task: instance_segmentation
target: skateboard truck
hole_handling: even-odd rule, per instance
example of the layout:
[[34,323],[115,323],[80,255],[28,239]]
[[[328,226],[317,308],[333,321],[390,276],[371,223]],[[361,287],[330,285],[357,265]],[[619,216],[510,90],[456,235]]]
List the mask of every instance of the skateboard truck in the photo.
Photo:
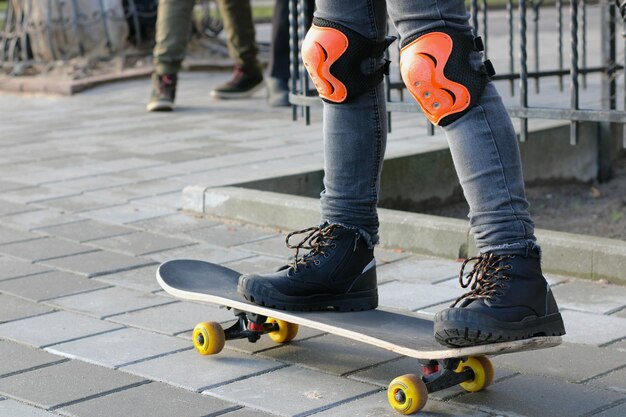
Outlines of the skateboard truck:
[[238,320],[230,327],[224,330],[225,340],[231,340],[247,338],[250,342],[255,343],[260,339],[261,335],[273,332],[278,331],[278,324],[274,322],[267,322],[267,317],[260,315],[248,313],[239,310],[233,309],[233,312]]
[[439,391],[465,382],[474,380],[475,376],[474,372],[472,368],[466,367],[459,371],[459,365],[463,360],[467,361],[467,358],[454,358],[437,361],[433,360],[427,361],[420,361],[422,368],[422,379],[426,386],[428,393]]

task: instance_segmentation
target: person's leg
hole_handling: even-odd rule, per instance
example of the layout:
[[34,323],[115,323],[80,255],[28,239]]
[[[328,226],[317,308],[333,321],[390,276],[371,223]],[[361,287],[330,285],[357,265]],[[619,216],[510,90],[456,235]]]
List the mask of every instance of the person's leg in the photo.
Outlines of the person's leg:
[[[272,106],[289,106],[288,100],[290,71],[290,49],[289,20],[289,0],[275,0],[274,7],[274,12],[272,22],[272,34],[270,52],[270,60],[268,72],[269,76],[267,81],[268,89],[268,103]],[[309,15],[307,18],[309,22],[311,21],[315,5],[313,0],[307,0],[306,3]]]
[[461,282],[464,287],[471,285],[472,290],[453,305],[436,316],[436,337],[444,344],[459,346],[530,337],[539,334],[551,335],[564,333],[560,315],[540,267],[540,248],[535,244],[534,226],[528,211],[517,139],[511,121],[495,88],[489,81],[479,48],[474,42],[464,0],[425,0],[414,2],[390,1],[390,14],[401,36],[401,70],[404,82],[431,121],[442,126],[447,138],[459,179],[470,208],[470,226],[481,254],[468,278]]
[[376,307],[378,298],[373,247],[378,239],[377,205],[380,175],[386,142],[386,122],[385,101],[382,80],[385,64],[383,57],[385,47],[386,19],[386,2],[375,0],[319,0],[313,24],[302,46],[303,61],[324,101],[324,116],[325,189],[321,197],[322,226],[307,231],[308,235],[297,247],[311,250],[308,254],[296,259],[293,265],[274,274],[258,275],[245,275],[240,278],[238,290],[246,298],[257,303],[289,309],[300,310],[327,308],[363,310]]
[[177,76],[181,63],[184,58],[191,24],[191,16],[194,0],[160,0],[158,7],[155,39],[156,43],[153,52],[153,59],[156,71],[152,74],[152,93],[147,107],[147,111],[162,111],[173,110],[176,90]]
[[218,0],[228,41],[228,46],[231,57],[235,62],[235,71],[231,80],[211,91],[211,96],[224,99],[249,97],[263,86],[263,78],[261,66],[258,60],[258,47],[256,41],[256,36],[250,0]]

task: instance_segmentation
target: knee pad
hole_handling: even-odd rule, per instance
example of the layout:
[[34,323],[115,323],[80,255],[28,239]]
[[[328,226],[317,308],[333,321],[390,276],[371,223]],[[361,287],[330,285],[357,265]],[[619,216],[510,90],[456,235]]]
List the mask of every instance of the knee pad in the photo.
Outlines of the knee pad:
[[383,41],[379,42],[369,39],[350,29],[340,24],[316,17],[302,44],[302,58],[305,66],[321,98],[327,102],[336,103],[346,103],[382,82],[384,74],[388,74],[389,62],[385,62],[372,72],[365,72],[363,62],[369,58],[381,60],[385,49],[394,41],[396,37],[388,37]]
[[435,125],[445,126],[460,118],[478,102],[486,84],[495,73],[490,62],[486,61],[478,70],[472,67],[470,61],[470,53],[484,50],[480,38],[448,28],[443,28],[413,36],[402,43],[400,64],[402,78],[409,91],[417,101],[428,119]]

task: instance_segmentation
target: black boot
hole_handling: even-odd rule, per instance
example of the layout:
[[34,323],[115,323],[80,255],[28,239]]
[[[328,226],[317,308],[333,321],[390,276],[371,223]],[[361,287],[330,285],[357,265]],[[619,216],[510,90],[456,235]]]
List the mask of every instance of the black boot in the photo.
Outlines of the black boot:
[[[373,253],[357,230],[332,224],[307,229],[290,234],[287,238],[287,246],[296,250],[295,261],[272,274],[249,274],[241,276],[239,280],[238,291],[244,298],[254,303],[278,309],[302,311],[332,309],[343,311],[369,310],[377,307],[378,299],[375,262]],[[298,244],[293,246],[288,243],[291,236],[306,233],[305,238]],[[300,249],[309,249],[308,253],[301,257],[298,256]]]
[[[497,255],[487,253],[464,262],[459,277],[462,288],[470,287],[470,291],[457,299],[451,307],[437,313],[435,317],[435,336],[438,342],[446,346],[461,347],[531,338],[537,336],[556,336],[565,334],[564,325],[553,295],[542,273],[538,253],[529,256],[513,255]],[[465,264],[473,260],[478,260],[466,278],[462,277]]]

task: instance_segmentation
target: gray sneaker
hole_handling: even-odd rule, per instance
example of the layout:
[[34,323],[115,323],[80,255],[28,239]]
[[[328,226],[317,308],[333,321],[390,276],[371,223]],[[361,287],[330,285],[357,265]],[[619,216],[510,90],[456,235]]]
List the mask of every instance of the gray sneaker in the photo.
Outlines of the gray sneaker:
[[174,110],[174,103],[176,91],[177,78],[177,74],[167,74],[159,75],[156,73],[152,73],[152,86],[151,97],[145,109],[150,112],[155,111],[170,111]]
[[215,98],[224,99],[235,99],[251,97],[254,93],[263,87],[263,76],[262,72],[259,68],[247,69],[240,67],[236,67],[232,79],[211,91],[210,95]]

